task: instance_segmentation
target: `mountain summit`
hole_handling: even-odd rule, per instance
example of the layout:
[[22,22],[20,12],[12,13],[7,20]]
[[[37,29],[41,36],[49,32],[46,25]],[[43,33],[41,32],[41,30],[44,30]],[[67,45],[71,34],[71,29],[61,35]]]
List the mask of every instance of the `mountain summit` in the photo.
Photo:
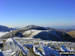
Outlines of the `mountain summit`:
[[41,30],[49,30],[53,28],[50,28],[39,26],[33,25],[29,25],[24,28],[30,29]]

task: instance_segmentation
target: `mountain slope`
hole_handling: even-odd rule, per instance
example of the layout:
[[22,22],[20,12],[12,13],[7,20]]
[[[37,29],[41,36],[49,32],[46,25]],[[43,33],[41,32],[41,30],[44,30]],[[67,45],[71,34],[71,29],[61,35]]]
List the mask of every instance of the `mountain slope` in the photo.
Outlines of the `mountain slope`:
[[69,35],[67,33],[54,30],[32,30],[34,29],[26,31],[23,33],[24,37],[28,37],[37,38],[44,40],[59,41],[75,41],[75,39],[74,39]]
[[67,33],[55,30],[56,29],[42,27],[40,26],[29,26],[25,27],[21,29],[15,30],[7,34],[0,38],[8,39],[6,38],[19,37],[31,38],[29,37],[34,38],[38,38],[44,40],[58,41],[64,41],[75,42],[75,38],[73,38],[68,34]]
[[24,28],[30,29],[41,30],[49,30],[54,28],[44,27],[32,25],[29,25]]
[[75,38],[75,31],[66,32],[68,33],[68,34],[74,38]]
[[14,29],[12,28],[11,28],[4,26],[0,25],[0,32],[8,32],[12,30]]

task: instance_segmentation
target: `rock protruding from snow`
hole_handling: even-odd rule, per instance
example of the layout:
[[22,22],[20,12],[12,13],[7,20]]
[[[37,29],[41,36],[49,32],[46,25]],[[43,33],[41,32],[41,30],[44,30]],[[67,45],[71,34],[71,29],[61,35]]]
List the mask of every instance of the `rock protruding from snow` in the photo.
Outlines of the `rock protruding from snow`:
[[42,56],[50,56],[51,55],[60,56],[58,51],[53,50],[47,46],[43,45],[42,46],[40,45],[36,45],[38,46],[34,45],[33,50],[35,54]]
[[20,32],[16,32],[15,35],[17,37],[23,37],[23,34]]

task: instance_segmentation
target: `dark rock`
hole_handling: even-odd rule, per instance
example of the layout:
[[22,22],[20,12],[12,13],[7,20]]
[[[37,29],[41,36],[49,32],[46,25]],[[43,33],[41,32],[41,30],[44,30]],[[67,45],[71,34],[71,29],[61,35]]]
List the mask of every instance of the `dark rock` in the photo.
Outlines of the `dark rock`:
[[20,32],[18,32],[14,34],[16,35],[14,36],[19,37],[23,37],[23,34]]

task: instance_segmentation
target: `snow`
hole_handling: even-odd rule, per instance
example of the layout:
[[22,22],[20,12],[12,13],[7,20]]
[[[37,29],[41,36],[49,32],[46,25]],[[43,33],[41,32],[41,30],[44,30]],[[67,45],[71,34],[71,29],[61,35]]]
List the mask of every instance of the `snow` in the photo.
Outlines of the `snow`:
[[[50,42],[51,44],[54,43],[52,46],[57,48],[57,45],[60,46],[58,45],[59,42],[54,42],[54,41],[51,42],[51,41],[49,42],[50,41],[46,42],[46,41],[42,41],[41,42],[34,39],[33,41],[31,41],[31,39],[28,38],[19,38],[16,41],[15,39],[18,37],[10,38],[5,41],[10,45],[7,45],[7,49],[9,47],[11,50],[8,49],[6,53],[4,52],[7,55],[9,56],[9,53],[12,55],[12,54],[15,54],[15,52],[11,52],[11,50],[13,51],[22,50],[25,54],[28,55],[29,49],[27,49],[27,46],[28,48],[32,48],[33,47],[33,51],[36,54],[41,56],[50,56],[50,55],[61,56],[59,55],[59,52],[58,52],[59,50],[54,49],[50,46]],[[61,51],[70,51],[71,48],[65,46],[66,43],[63,42],[64,44],[62,44],[62,42],[61,42],[61,48],[59,47],[58,48],[61,49]],[[10,42],[13,42],[14,45],[9,44]],[[37,45],[33,43],[40,43]],[[28,41],[28,43],[25,42]],[[20,41],[22,41],[21,43]],[[55,43],[57,43],[56,45]],[[31,43],[31,42],[33,42]],[[7,52],[9,52],[7,53]],[[30,43],[29,42],[30,42]],[[54,46],[53,45],[54,45]],[[68,49],[69,48],[69,49]],[[73,51],[74,51],[74,50]]]
[[43,46],[44,50],[46,56],[50,56],[52,54],[53,55],[60,56],[58,52],[54,50],[53,50],[50,48],[46,46]]
[[0,51],[1,53],[1,48]]
[[6,34],[10,32],[0,32],[0,37],[1,37]]
[[[33,48],[34,53],[38,55],[45,56],[55,55],[56,56],[60,56],[58,51],[53,50],[49,47],[44,45],[40,46],[42,45],[38,46],[40,45],[35,45]],[[42,50],[43,51],[38,50],[39,46]]]
[[70,51],[74,51],[74,49],[72,48],[68,48],[63,45],[62,45],[60,49],[62,51],[68,51],[66,52]]
[[37,50],[36,46],[33,46],[33,50],[35,54],[39,55],[43,56],[42,55],[38,49]]
[[40,33],[42,31],[40,30],[29,30],[27,31],[26,31],[22,34],[26,36],[32,37]]
[[28,52],[27,48],[26,47],[24,51],[24,47],[21,45],[19,44],[21,43],[17,43],[13,38],[13,40],[16,46],[17,45],[27,56]]
[[0,44],[4,43],[2,42],[4,41],[0,41]]
[[12,37],[15,39],[28,39],[26,40],[30,39],[29,40],[34,38],[28,37],[21,37],[23,38],[17,37]]
[[64,41],[64,38],[61,39],[60,35],[58,35],[58,33],[54,30],[36,30],[30,29],[32,30],[28,30],[23,33],[23,34],[25,37],[38,38],[45,40],[51,40],[56,41],[57,40]]
[[13,42],[12,38],[10,38],[6,40],[6,43],[11,42]]
[[11,56],[16,53],[11,50],[5,50],[7,51],[2,51],[3,55],[6,56]]
[[62,50],[60,51],[70,51],[68,50],[67,49],[63,44],[60,49]]

